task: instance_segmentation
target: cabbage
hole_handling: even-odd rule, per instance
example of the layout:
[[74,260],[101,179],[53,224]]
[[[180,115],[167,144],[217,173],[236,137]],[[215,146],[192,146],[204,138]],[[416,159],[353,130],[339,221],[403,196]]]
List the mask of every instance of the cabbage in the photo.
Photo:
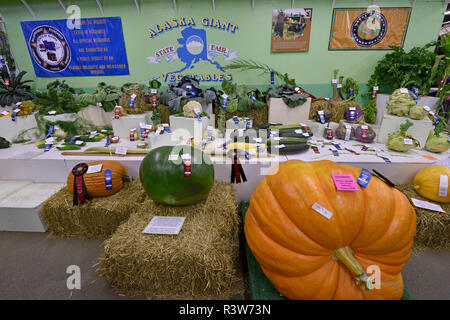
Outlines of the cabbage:
[[367,126],[367,134],[364,138],[362,132],[362,127],[361,125],[357,127],[355,131],[355,136],[356,140],[365,143],[372,143],[376,136],[376,134],[373,129],[369,126],[365,125]]
[[437,137],[434,133],[432,129],[430,132],[426,142],[425,148],[426,150],[431,152],[438,153],[446,152],[449,148],[450,145],[448,135],[442,132]]
[[[344,123],[342,122],[341,121],[338,127],[335,131],[335,134],[337,139],[346,140],[345,138],[346,138],[347,129]],[[351,128],[350,135],[348,140],[350,140],[354,138],[355,136],[355,131],[352,126]]]
[[394,92],[390,97],[390,98],[386,105],[387,110],[388,114],[391,114],[399,116],[404,116],[408,115],[411,107],[416,106],[415,100],[411,97],[410,93],[402,93],[401,94],[400,89],[398,89],[394,91]]
[[412,119],[421,120],[425,118],[428,114],[428,111],[424,109],[424,106],[420,105],[416,105],[412,107],[411,107],[409,111],[409,117]]

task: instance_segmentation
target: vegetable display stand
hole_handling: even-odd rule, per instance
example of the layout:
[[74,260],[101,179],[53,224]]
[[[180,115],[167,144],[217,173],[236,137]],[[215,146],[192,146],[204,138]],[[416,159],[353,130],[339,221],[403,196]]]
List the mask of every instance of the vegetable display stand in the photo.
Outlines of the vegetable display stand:
[[[236,124],[233,118],[227,120],[226,123],[226,130],[230,130],[245,129],[247,128],[246,118],[245,120],[245,118],[238,117],[238,124]],[[253,119],[251,118],[249,118],[249,125],[248,127],[251,128],[253,127]]]
[[295,124],[305,122],[309,119],[309,115],[311,106],[311,98],[307,98],[306,102],[299,106],[292,108],[288,107],[285,103],[282,98],[270,98],[268,106],[269,111],[268,114],[268,121],[274,123],[291,124]]
[[42,221],[39,214],[42,204],[60,189],[63,187],[63,184],[47,183],[34,183],[31,181],[9,181],[0,180],[0,231],[37,232],[45,232],[48,228]]
[[114,115],[113,111],[109,112],[105,112],[105,110],[98,106],[90,105],[86,107],[81,109],[79,113],[80,117],[90,123],[97,127],[113,126],[112,125],[112,119]]
[[143,190],[139,181],[126,182],[122,189],[116,193],[112,195],[104,197],[97,197],[87,201],[85,205],[73,205],[73,195],[64,187],[44,203],[41,210],[41,216],[43,221],[47,224],[50,231],[53,236],[68,237],[93,238],[106,238],[113,234],[117,227],[128,219],[131,213],[135,211],[138,204],[143,202],[146,197],[145,191]]
[[337,127],[338,129],[339,124],[335,122],[331,122],[323,124],[319,122],[311,120],[308,120],[304,122],[310,128],[313,135],[319,139],[321,139],[323,136],[326,128],[330,127],[333,131],[333,135],[335,131]]
[[422,120],[415,120],[405,117],[401,117],[393,115],[384,114],[382,120],[379,132],[376,139],[378,143],[386,143],[388,140],[388,134],[399,130],[401,124],[402,124],[407,120],[411,121],[414,124],[408,130],[408,134],[414,137],[420,144],[420,148],[424,148],[430,131],[434,128],[432,121],[427,117]]
[[139,114],[122,116],[118,119],[112,119],[112,126],[115,136],[119,136],[120,138],[124,138],[129,139],[130,135],[130,129],[135,129],[139,133],[140,123],[152,124],[151,115],[152,117],[152,111],[141,114]]
[[[136,213],[132,214],[129,220],[120,226],[114,234],[105,243],[105,251],[100,260],[97,272],[121,293],[128,296],[143,295],[149,298],[160,299],[228,299],[236,295],[243,295],[245,282],[236,266],[239,250],[238,232],[240,219],[236,209],[234,189],[231,184],[223,182],[215,182],[206,200],[188,206],[169,206],[158,204],[149,199],[142,204]],[[179,234],[148,234],[142,232],[155,216],[186,217]]]
[[[37,119],[36,121],[37,112],[36,112],[28,116],[16,116],[13,122],[11,116],[0,117],[0,136],[8,140],[12,140],[23,131],[35,128],[37,129]],[[24,138],[32,137],[33,132],[30,131],[26,133]]]
[[[386,113],[386,105],[389,100],[390,96],[389,94],[377,94],[376,98],[376,102],[377,114],[375,123],[380,125],[383,119],[383,115]],[[428,106],[431,110],[435,110],[438,104],[439,100],[439,98],[429,96],[425,96],[423,97],[419,97],[418,102],[419,105]]]
[[[244,236],[245,249],[249,280],[250,294],[250,298],[253,300],[287,300],[287,298],[283,296],[277,291],[269,280],[265,275],[250,249]],[[405,285],[403,294],[400,300],[416,300],[416,298]],[[244,221],[246,213],[249,206],[249,202],[241,202],[240,207],[241,214]]]
[[179,116],[169,116],[170,127],[172,131],[178,130],[179,131],[184,130],[194,137],[201,140],[203,138],[203,134],[204,130],[207,130],[207,127],[210,126],[214,127],[215,123],[215,118],[214,114],[209,114],[209,117],[205,116],[201,117],[202,121],[201,122],[196,118],[190,118]]
[[44,120],[51,122],[61,121],[66,122],[72,122],[76,120],[77,118],[81,116],[80,113],[63,113],[65,114],[51,115],[47,115],[43,116]]

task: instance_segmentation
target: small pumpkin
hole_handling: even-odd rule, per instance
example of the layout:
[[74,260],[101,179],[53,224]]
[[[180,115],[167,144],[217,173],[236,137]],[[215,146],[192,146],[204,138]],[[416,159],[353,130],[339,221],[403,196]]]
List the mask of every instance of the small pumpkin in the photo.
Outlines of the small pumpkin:
[[[247,241],[250,248],[265,274],[279,292],[289,299],[337,300],[374,299],[400,299],[404,290],[401,272],[411,253],[416,226],[416,215],[406,196],[401,192],[373,176],[366,188],[360,187],[358,191],[337,191],[331,174],[351,174],[355,180],[360,176],[361,169],[328,161],[305,162],[297,160],[290,160],[279,165],[272,174],[266,175],[256,187],[251,197],[250,206],[246,214],[244,228]],[[380,289],[371,288],[372,280],[368,266],[378,266],[380,273]],[[331,212],[331,216],[325,212],[320,213],[313,208],[321,209],[317,205]]]
[[[443,165],[432,165],[421,170],[415,175],[413,183],[415,189],[417,193],[427,199],[443,203],[450,203],[450,192],[448,184],[450,180],[450,167]],[[439,192],[441,180],[441,176],[447,176],[447,190],[446,195],[440,196]]]
[[[100,161],[91,162],[87,163],[88,166],[92,166],[102,164],[102,168],[100,172],[94,173],[84,173],[83,178],[85,183],[86,189],[90,197],[99,197],[112,195],[121,190],[123,186],[123,176],[126,175],[126,168],[119,162],[111,160],[104,160]],[[67,187],[69,192],[73,194],[74,184],[74,176],[71,171],[67,179]],[[112,188],[109,190],[107,190],[105,182],[105,172],[108,168],[111,172]]]
[[[179,206],[186,205],[190,205],[206,199],[214,183],[214,168],[209,157],[199,149],[188,146],[163,146],[155,149],[148,153],[141,163],[139,173],[141,183],[147,193],[153,201],[163,204]],[[182,158],[189,154],[190,156],[190,161],[186,160],[182,162]]]

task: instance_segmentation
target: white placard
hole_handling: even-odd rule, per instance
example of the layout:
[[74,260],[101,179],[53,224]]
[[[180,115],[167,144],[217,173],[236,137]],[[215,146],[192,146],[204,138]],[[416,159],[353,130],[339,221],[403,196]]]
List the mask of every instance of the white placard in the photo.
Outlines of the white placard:
[[318,204],[316,203],[314,203],[314,205],[312,207],[315,211],[319,213],[328,219],[330,219],[332,217],[333,213],[324,208]]
[[178,154],[170,154],[168,160],[171,161],[177,161],[179,158]]
[[163,123],[162,126],[165,127],[169,127],[169,124],[167,123]]
[[374,86],[373,89],[373,91],[378,91],[379,89],[379,87],[378,86]]
[[308,137],[310,136],[309,133],[305,132],[307,133],[303,133],[303,136]]
[[324,111],[322,110],[318,110],[320,111],[317,111],[319,115],[323,115],[324,113]]
[[425,106],[423,107],[424,109],[425,110],[429,112],[431,111],[431,110],[429,106]]
[[257,143],[262,143],[262,138],[253,138],[253,140]]
[[163,127],[157,127],[155,134],[155,135],[159,135],[163,129]]
[[349,110],[352,111],[356,111],[356,107],[350,107]]
[[182,154],[181,157],[183,160],[190,160],[191,159],[191,155],[188,153],[186,154]]
[[153,89],[155,88],[151,89],[151,94],[156,94],[157,93],[157,89]]
[[332,79],[332,83],[335,84],[339,83],[338,82],[338,79]]
[[337,88],[340,89],[338,88],[342,88],[342,84],[338,83],[340,84],[337,84]]
[[280,141],[281,139],[281,137],[274,137],[272,138],[276,141]]
[[283,144],[275,146],[275,148],[279,148],[277,149],[281,148],[285,148],[285,146],[286,145]]
[[199,108],[194,108],[194,110],[195,114],[199,115],[200,113],[200,112]]
[[178,235],[185,221],[185,217],[171,217],[155,216],[146,227],[143,231],[143,233],[152,234],[167,234]]
[[51,115],[55,115],[56,113],[56,111],[52,110],[54,111],[49,111],[48,114]]
[[152,125],[148,124],[149,125],[145,125],[145,129],[151,130],[152,129]]
[[433,211],[441,212],[445,213],[445,212],[441,207],[441,206],[425,201],[419,200],[420,199],[411,198],[412,201],[415,207],[422,208]]
[[293,131],[297,134],[302,134],[303,132],[303,130],[299,129],[297,129]]
[[223,96],[222,94],[223,99],[227,99],[228,97],[229,96],[224,93]]
[[117,147],[115,150],[115,154],[124,155],[128,154],[127,153],[127,148],[121,147]]
[[102,107],[102,103],[101,102],[97,102],[97,107]]
[[367,130],[368,128],[368,126],[366,125],[361,125],[361,129]]
[[86,174],[90,174],[93,173],[101,172],[103,164],[97,164],[99,165],[94,165],[88,166],[88,170],[87,170]]
[[136,94],[133,93],[130,97],[132,98],[130,99],[132,99],[136,98]]
[[408,89],[406,88],[400,88],[400,93],[406,94],[404,93],[409,93]]
[[250,155],[257,154],[257,150],[255,149],[249,149],[249,153]]
[[447,197],[448,193],[448,176],[446,175],[440,175],[439,193],[439,196],[442,197]]
[[16,108],[20,106],[22,103],[23,102],[18,102],[15,104]]
[[76,145],[80,145],[83,144],[83,141],[79,140],[76,140],[75,143]]
[[242,129],[238,129],[238,136],[241,137],[243,136],[244,130]]
[[404,139],[404,144],[407,145],[412,145],[413,144],[413,140],[411,139]]
[[4,115],[5,116],[9,114],[9,112],[7,111],[2,111],[0,114]]

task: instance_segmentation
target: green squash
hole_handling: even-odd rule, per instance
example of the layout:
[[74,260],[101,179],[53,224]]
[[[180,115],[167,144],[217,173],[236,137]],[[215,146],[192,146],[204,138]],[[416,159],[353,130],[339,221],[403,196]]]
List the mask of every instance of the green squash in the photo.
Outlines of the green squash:
[[9,148],[11,144],[9,141],[2,137],[0,137],[0,149]]
[[[141,163],[139,173],[141,183],[149,196],[154,201],[162,204],[178,206],[186,205],[190,205],[206,199],[214,183],[214,167],[209,157],[199,149],[189,146],[163,146],[153,150],[147,154]],[[191,175],[185,178],[184,166],[180,156],[183,154],[191,154]],[[174,161],[168,159],[172,155],[178,155],[178,160]]]

